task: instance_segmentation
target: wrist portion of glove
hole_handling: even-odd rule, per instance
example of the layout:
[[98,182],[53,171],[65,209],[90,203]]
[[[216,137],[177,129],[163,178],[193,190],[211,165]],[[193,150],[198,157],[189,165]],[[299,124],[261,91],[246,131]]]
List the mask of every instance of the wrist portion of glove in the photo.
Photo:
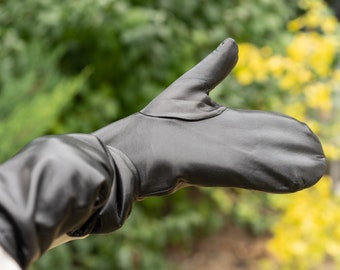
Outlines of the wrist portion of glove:
[[[132,176],[128,167],[124,165],[125,159],[113,149],[108,149],[96,136],[81,134],[67,134],[69,135],[46,136],[34,140],[12,158],[0,165],[0,246],[24,269],[54,245],[54,241],[65,236],[74,237],[83,237],[93,232],[102,233],[101,228],[105,228],[105,232],[114,230],[122,224],[127,217],[134,199],[134,175]],[[105,217],[104,212],[110,214],[110,218]],[[127,188],[130,184],[133,188]]]
[[114,162],[113,168],[115,181],[111,187],[110,195],[106,203],[99,213],[96,219],[96,224],[90,234],[100,234],[113,232],[121,227],[131,212],[133,202],[136,200],[140,189],[140,182],[138,172],[134,165],[126,155],[119,150],[113,147],[107,146],[108,151],[112,157]]

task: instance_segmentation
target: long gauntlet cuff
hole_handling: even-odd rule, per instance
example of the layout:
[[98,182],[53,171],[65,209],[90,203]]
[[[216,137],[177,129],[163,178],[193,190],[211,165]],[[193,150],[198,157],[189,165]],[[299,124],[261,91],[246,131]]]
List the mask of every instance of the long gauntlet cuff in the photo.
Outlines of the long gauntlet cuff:
[[[135,175],[130,173],[129,167],[125,166],[125,158],[120,155],[113,149],[106,148],[98,138],[92,135],[74,134],[65,135],[49,136],[39,138],[33,141],[11,159],[0,165],[0,244],[18,263],[23,269],[27,267],[53,245],[55,240],[65,236],[76,237],[81,237],[93,232],[102,233],[101,228],[105,228],[106,231],[113,230],[121,225],[129,214],[134,197],[133,183]],[[100,218],[103,210],[111,212],[110,220]],[[110,196],[110,206],[105,206]],[[127,185],[123,180],[127,175]]]

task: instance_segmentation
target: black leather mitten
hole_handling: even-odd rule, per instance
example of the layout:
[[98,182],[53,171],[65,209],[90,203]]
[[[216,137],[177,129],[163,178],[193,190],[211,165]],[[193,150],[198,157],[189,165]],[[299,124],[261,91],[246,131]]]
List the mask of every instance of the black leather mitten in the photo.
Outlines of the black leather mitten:
[[[315,184],[322,176],[326,168],[324,154],[318,139],[305,124],[285,115],[261,111],[235,110],[216,104],[208,95],[211,90],[228,75],[238,60],[238,48],[233,39],[227,39],[214,51],[193,68],[179,78],[140,112],[105,127],[94,133],[106,145],[120,151],[122,156],[133,164],[137,173],[135,195],[139,200],[149,196],[170,194],[181,187],[191,185],[204,186],[237,187],[276,193],[294,192]],[[111,213],[115,202],[110,200],[100,215],[100,223],[94,232],[110,231]]]
[[22,268],[27,268],[29,264],[54,245],[65,241],[64,236],[79,237],[91,234],[112,232],[121,226],[129,214],[134,200],[152,196],[169,194],[187,185],[234,187],[281,193],[297,191],[315,184],[325,172],[325,158],[319,141],[306,125],[287,116],[269,112],[233,110],[214,103],[207,94],[232,70],[237,61],[238,47],[232,39],[227,39],[213,52],[196,66],[181,77],[155,99],[142,111],[107,126],[89,135],[76,134],[49,136],[34,140],[15,156],[0,166],[0,246],[18,262]]

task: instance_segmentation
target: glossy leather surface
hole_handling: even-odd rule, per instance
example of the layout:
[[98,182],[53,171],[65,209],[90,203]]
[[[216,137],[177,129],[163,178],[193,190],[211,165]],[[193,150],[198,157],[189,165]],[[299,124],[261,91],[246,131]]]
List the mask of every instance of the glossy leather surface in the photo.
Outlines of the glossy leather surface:
[[229,109],[212,101],[208,94],[216,85],[228,75],[238,60],[238,51],[236,43],[230,38],[222,42],[220,46],[198,64],[179,78],[140,112],[105,127],[95,133],[105,144],[118,149],[126,155],[136,167],[140,178],[137,197],[141,199],[148,196],[169,194],[182,186],[190,185],[209,186],[238,187],[278,193],[293,192],[310,186],[316,183],[325,171],[325,159],[321,145],[318,139],[306,125],[288,116],[270,112]]

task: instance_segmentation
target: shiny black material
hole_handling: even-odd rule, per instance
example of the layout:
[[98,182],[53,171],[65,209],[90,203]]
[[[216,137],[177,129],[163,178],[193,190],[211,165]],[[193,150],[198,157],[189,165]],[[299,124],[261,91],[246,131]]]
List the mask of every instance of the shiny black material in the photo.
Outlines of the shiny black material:
[[75,135],[65,135],[41,137],[30,143],[15,156],[0,166],[0,245],[24,268],[48,249],[54,240],[62,235],[75,229],[83,227],[105,204],[114,184],[114,160],[99,140],[95,136],[79,134]]
[[42,137],[32,142],[14,157],[0,166],[0,245],[24,268],[52,246],[55,239],[66,234],[73,237],[81,237],[88,234],[107,233],[118,229],[129,215],[134,201],[150,196],[167,195],[187,185],[234,187],[281,193],[297,191],[315,184],[325,172],[325,158],[319,141],[306,125],[287,116],[268,112],[230,109],[215,103],[208,94],[232,69],[237,61],[238,47],[232,39],[227,39],[219,47],[196,66],[178,79],[141,111],[88,135],[74,134]]
[[280,193],[292,192],[314,185],[325,171],[325,159],[322,148],[318,139],[305,124],[285,115],[270,112],[229,109],[212,101],[208,94],[232,69],[237,62],[238,52],[236,43],[231,39],[227,39],[214,51],[197,65],[179,78],[140,112],[105,127],[95,133],[105,144],[118,149],[127,156],[135,166],[139,176],[137,197],[141,199],[148,196],[168,194],[175,191],[180,187],[189,185],[235,187]]

